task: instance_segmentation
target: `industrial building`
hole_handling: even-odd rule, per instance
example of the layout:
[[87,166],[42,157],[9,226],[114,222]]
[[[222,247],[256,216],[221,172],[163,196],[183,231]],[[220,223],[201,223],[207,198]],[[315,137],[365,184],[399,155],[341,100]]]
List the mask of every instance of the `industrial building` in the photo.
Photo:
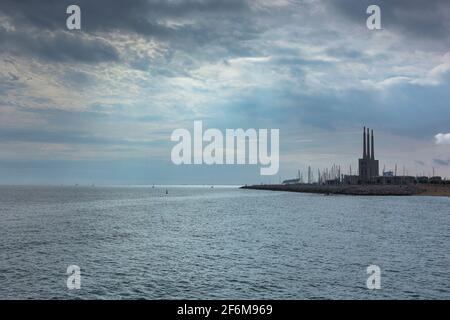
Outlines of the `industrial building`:
[[379,161],[375,159],[374,132],[368,128],[364,127],[363,132],[363,147],[362,158],[358,159],[358,175],[345,175],[343,179],[343,184],[388,184],[386,185],[411,184],[416,183],[415,177],[409,176],[395,176],[392,171],[384,172],[381,177],[379,173]]
[[312,168],[308,166],[307,180],[303,182],[303,174],[299,171],[297,179],[292,179],[284,180],[282,185],[308,184],[329,185],[360,185],[365,184],[388,185],[428,184],[450,184],[450,180],[445,180],[438,176],[434,176],[434,171],[432,177],[420,176],[417,177],[413,176],[405,175],[405,171],[402,175],[397,176],[397,165],[394,171],[385,171],[383,168],[383,175],[379,174],[379,160],[375,159],[374,131],[364,127],[363,132],[363,144],[362,157],[358,159],[358,175],[351,175],[352,170],[350,165],[350,175],[341,174],[341,166],[333,164],[330,170],[317,170],[317,179],[313,178],[313,173]]
[[343,178],[343,184],[368,184],[391,185],[426,183],[441,183],[442,181],[441,177],[417,177],[405,175],[397,176],[395,172],[389,171],[383,172],[383,175],[379,176],[379,161],[375,159],[374,146],[374,131],[364,127],[363,134],[363,147],[362,158],[358,159],[359,166],[358,171],[359,175],[345,175]]
[[359,177],[362,182],[367,182],[371,181],[375,177],[379,177],[379,161],[375,160],[374,147],[374,138],[373,129],[370,134],[370,129],[367,129],[367,135],[366,133],[366,129],[364,126],[363,137],[363,156],[358,160],[359,166]]

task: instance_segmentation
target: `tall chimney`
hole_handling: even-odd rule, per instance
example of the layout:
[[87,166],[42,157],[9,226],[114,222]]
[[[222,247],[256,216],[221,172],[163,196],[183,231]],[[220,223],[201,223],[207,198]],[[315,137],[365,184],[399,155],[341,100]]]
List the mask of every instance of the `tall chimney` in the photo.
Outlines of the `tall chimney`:
[[371,132],[371,159],[373,160],[375,159],[374,154],[374,138],[373,129]]
[[366,159],[366,155],[367,157],[366,152],[366,129],[364,126],[363,141],[363,159]]
[[369,158],[371,158],[370,151],[370,130],[368,127],[367,132],[367,152],[366,150],[367,158],[371,159]]

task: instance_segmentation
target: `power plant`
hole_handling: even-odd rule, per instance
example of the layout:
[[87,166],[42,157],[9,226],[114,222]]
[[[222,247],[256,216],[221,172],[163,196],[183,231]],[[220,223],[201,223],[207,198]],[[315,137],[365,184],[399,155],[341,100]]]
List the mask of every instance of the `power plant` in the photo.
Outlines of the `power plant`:
[[402,175],[397,175],[397,163],[394,170],[384,170],[380,176],[379,160],[375,160],[375,146],[374,131],[364,127],[363,131],[362,152],[362,157],[358,159],[358,168],[356,174],[352,174],[352,165],[349,166],[348,174],[343,174],[340,165],[334,164],[328,168],[313,169],[310,165],[304,173],[299,169],[297,178],[293,179],[284,180],[282,184],[274,184],[246,185],[240,188],[245,189],[283,191],[307,193],[315,193],[328,195],[335,194],[345,195],[404,196],[418,195],[437,196],[445,196],[450,197],[450,180],[436,175],[433,167],[433,175],[426,176],[424,175],[410,176],[404,165]]
[[379,167],[379,160],[375,159],[374,131],[364,127],[363,131],[362,158],[358,158],[358,175],[352,175],[352,170],[350,165],[349,174],[345,175],[341,173],[341,167],[335,164],[329,169],[321,170],[317,169],[317,179],[315,179],[312,168],[308,165],[307,175],[307,179],[303,180],[303,174],[299,171],[297,178],[283,181],[283,185],[306,184],[331,185],[363,185],[367,184],[374,185],[393,185],[416,184],[425,184],[430,183],[435,184],[448,183],[449,181],[444,180],[439,176],[434,176],[434,169],[432,177],[420,176],[409,176],[403,169],[403,175],[397,175],[397,164],[395,171],[387,171],[383,170],[383,174],[380,176]]
[[379,161],[375,160],[374,149],[374,135],[372,129],[371,136],[368,128],[366,133],[366,129],[364,126],[363,139],[363,154],[362,158],[360,158],[358,162],[359,166],[359,179],[363,182],[369,182],[375,177],[379,177]]

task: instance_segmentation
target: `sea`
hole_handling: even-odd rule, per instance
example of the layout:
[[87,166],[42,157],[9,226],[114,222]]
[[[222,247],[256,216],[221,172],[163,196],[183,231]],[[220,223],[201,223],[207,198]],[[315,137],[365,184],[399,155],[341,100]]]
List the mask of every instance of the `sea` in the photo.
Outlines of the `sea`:
[[[418,196],[400,197],[327,195],[245,190],[230,186],[0,186],[0,299],[450,299],[450,198]],[[379,290],[367,285],[372,275],[369,266],[377,266]],[[79,289],[73,287],[73,270],[69,266],[78,267]]]

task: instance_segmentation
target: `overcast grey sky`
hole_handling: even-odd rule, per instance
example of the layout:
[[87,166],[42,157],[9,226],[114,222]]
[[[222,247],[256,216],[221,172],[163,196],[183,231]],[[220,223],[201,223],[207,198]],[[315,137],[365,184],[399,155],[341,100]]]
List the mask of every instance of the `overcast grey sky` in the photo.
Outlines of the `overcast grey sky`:
[[[410,174],[431,173],[434,166],[438,174],[450,176],[450,134],[450,82],[450,1],[442,1],[256,0],[120,1],[2,0],[0,7],[0,183],[95,183],[100,184],[203,183],[210,184],[278,181],[279,177],[260,177],[258,166],[174,166],[169,159],[172,143],[169,136],[176,127],[192,130],[194,120],[203,120],[205,127],[228,128],[280,128],[280,176],[287,179],[306,166],[329,167],[334,163],[355,168],[361,152],[361,132],[364,125],[376,130],[376,156],[387,169],[404,165]],[[66,27],[66,6],[75,3],[81,7],[82,30],[69,31]],[[381,6],[382,30],[368,30],[366,9],[371,3]]]

